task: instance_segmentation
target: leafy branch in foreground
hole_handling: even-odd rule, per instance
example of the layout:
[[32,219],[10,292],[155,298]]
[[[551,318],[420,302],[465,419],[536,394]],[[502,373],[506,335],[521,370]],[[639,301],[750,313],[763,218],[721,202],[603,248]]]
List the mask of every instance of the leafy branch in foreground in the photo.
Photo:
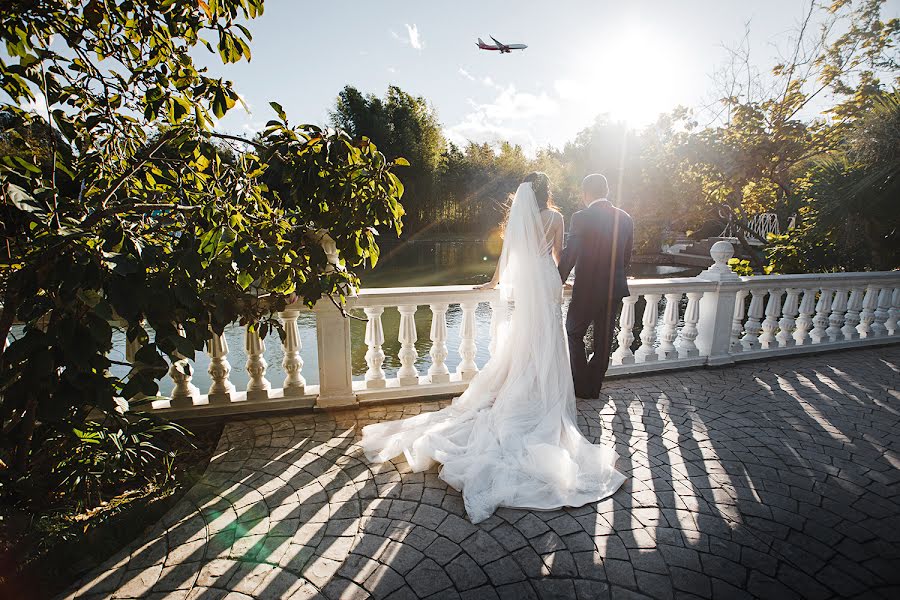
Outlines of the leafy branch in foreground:
[[[97,0],[70,2],[18,2],[0,14],[0,35],[9,56],[0,61],[0,88],[10,100],[0,103],[0,294],[0,337],[9,338],[14,321],[24,325],[0,357],[0,454],[7,483],[26,479],[48,460],[49,439],[71,439],[74,431],[124,431],[135,417],[118,412],[117,397],[154,396],[171,363],[202,349],[211,331],[221,333],[229,322],[258,323],[261,333],[278,327],[271,314],[297,298],[310,305],[324,296],[340,298],[347,287],[359,284],[351,268],[378,259],[373,227],[401,230],[403,186],[392,170],[406,161],[389,162],[369,140],[355,141],[343,133],[306,125],[292,126],[280,105],[272,103],[276,116],[256,139],[247,141],[214,132],[211,125],[241,100],[229,81],[213,78],[193,63],[192,49],[201,44],[228,63],[250,58],[249,33],[236,19],[252,19],[262,12],[263,0],[167,1],[108,3]],[[117,326],[141,346],[126,377],[110,374],[113,333]],[[333,238],[345,269],[332,269],[319,241],[324,230]],[[21,108],[31,103],[50,120]],[[91,410],[106,415],[103,420],[89,420]]]

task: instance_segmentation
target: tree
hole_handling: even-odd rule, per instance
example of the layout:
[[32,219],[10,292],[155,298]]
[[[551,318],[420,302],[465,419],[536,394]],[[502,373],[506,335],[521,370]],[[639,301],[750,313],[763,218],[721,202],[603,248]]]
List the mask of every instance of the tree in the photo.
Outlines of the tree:
[[[878,74],[895,74],[898,70],[895,48],[900,19],[881,20],[882,0],[839,0],[825,7],[811,0],[803,20],[784,50],[782,59],[764,79],[753,71],[747,46],[733,51],[732,62],[724,69],[716,111],[710,126],[691,131],[685,138],[680,151],[685,179],[698,189],[703,202],[722,211],[757,268],[762,269],[762,255],[751,250],[745,236],[748,217],[757,212],[776,212],[783,222],[798,210],[808,182],[808,171],[814,160],[839,150],[842,138],[855,119],[870,109],[883,87]],[[830,94],[835,103],[810,119],[808,114]]]
[[[24,332],[0,354],[0,455],[5,492],[21,478],[60,484],[72,453],[72,447],[91,447],[99,433],[127,430],[139,418],[122,412],[120,398],[156,395],[161,376],[191,368],[185,360],[235,319],[254,327],[262,335],[281,326],[271,316],[297,295],[309,305],[326,296],[338,303],[346,287],[359,283],[351,268],[378,259],[373,226],[401,229],[403,186],[393,171],[394,165],[372,143],[307,125],[292,126],[279,104],[271,103],[276,116],[254,142],[214,132],[212,124],[240,100],[230,82],[212,78],[194,65],[192,54],[198,45],[217,53],[225,64],[250,58],[250,32],[237,20],[255,18],[263,10],[263,0],[163,1],[108,3],[97,0],[32,2],[15,0],[0,13],[0,35],[10,58],[0,59],[0,88],[10,99],[0,104],[4,127],[0,142],[15,150],[0,157],[0,216],[2,295],[0,334],[6,339],[15,320],[24,324]],[[110,375],[113,322],[126,329],[128,340],[141,346],[126,377]],[[348,270],[330,270],[319,240],[321,230],[329,231]],[[45,106],[50,123],[20,107],[27,101]],[[233,144],[230,158],[219,145]]]
[[811,270],[847,271],[886,270],[900,267],[900,215],[896,209],[897,198],[900,193],[900,91],[895,90],[877,97],[871,108],[847,128],[841,152],[818,160],[811,170],[800,211],[801,218],[798,226],[775,239],[768,252],[773,268],[779,272],[807,272]]
[[389,87],[383,100],[372,94],[364,95],[352,86],[347,86],[339,93],[331,118],[332,124],[346,131],[356,139],[369,138],[391,159],[402,156],[411,164],[404,177],[406,188],[407,229],[414,234],[432,222],[437,211],[434,191],[435,179],[441,156],[446,144],[435,110],[421,97],[416,97],[395,86]]

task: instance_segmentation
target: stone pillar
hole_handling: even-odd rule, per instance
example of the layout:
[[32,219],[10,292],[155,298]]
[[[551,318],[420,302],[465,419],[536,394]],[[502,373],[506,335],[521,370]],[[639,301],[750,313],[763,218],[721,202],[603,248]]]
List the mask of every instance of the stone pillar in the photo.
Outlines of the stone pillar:
[[285,332],[285,339],[283,345],[284,356],[282,362],[282,366],[285,372],[285,378],[283,382],[284,397],[295,397],[304,395],[306,382],[302,374],[302,369],[304,362],[301,356],[302,345],[297,324],[298,314],[293,311],[284,312],[281,316]]
[[732,243],[722,240],[715,243],[710,250],[710,255],[714,261],[713,265],[698,275],[699,279],[716,282],[716,290],[705,292],[700,300],[697,345],[701,355],[708,357],[707,364],[716,365],[732,363],[731,344],[733,321],[735,316],[737,293],[741,288],[741,279],[730,268],[726,262],[735,255]]
[[437,303],[429,305],[432,312],[432,321],[430,333],[430,338],[432,342],[432,347],[430,353],[432,360],[432,364],[428,371],[432,383],[449,383],[449,370],[445,364],[448,353],[446,342],[447,335],[446,320],[447,303]]
[[475,312],[479,303],[472,301],[465,301],[460,304],[463,314],[461,326],[459,352],[461,361],[457,368],[457,372],[463,381],[471,380],[478,372],[478,367],[475,361],[477,349],[475,338]]
[[366,389],[380,389],[386,387],[386,376],[382,367],[385,356],[382,347],[384,340],[383,327],[381,318],[384,308],[380,306],[364,307],[365,313],[368,319],[365,331],[365,342],[368,348],[365,357],[368,368],[365,374]]
[[317,323],[317,343],[320,389],[316,404],[320,408],[338,407],[354,405],[357,401],[352,384],[352,367],[349,319],[343,316],[340,310],[324,300],[315,307]]
[[398,382],[402,386],[419,384],[419,374],[415,365],[418,355],[415,346],[417,339],[415,319],[416,305],[400,305],[398,309],[400,316],[398,338],[401,344],[399,355],[401,367],[398,371]]
[[229,378],[231,366],[227,358],[229,351],[227,340],[224,334],[220,336],[210,329],[210,337],[206,342],[207,353],[210,359],[208,370],[211,382],[208,394],[208,400],[210,404],[228,404],[234,399],[235,387]]

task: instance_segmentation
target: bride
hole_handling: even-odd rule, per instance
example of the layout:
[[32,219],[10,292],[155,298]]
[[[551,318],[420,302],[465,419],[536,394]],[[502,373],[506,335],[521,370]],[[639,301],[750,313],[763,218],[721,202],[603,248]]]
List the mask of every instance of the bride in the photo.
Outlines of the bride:
[[565,506],[577,507],[607,497],[618,489],[625,477],[615,469],[615,450],[590,443],[581,433],[576,422],[576,402],[561,314],[562,285],[556,265],[562,245],[563,218],[549,206],[549,180],[544,173],[532,173],[520,184],[510,205],[500,260],[490,286],[499,284],[502,300],[515,302],[508,326],[499,329],[495,352],[464,393],[444,409],[397,421],[364,426],[361,445],[368,460],[378,464],[403,453],[414,471],[423,471],[436,461],[442,464],[439,477],[462,493],[466,511],[473,524],[488,518],[499,507],[553,509]]

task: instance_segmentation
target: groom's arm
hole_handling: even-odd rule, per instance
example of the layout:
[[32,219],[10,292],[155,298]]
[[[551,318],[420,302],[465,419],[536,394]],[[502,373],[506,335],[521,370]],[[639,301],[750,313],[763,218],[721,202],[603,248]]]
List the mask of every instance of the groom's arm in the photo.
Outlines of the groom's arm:
[[560,276],[563,283],[568,279],[569,275],[574,267],[578,253],[580,227],[579,212],[575,212],[571,220],[569,236],[562,253],[558,266]]

